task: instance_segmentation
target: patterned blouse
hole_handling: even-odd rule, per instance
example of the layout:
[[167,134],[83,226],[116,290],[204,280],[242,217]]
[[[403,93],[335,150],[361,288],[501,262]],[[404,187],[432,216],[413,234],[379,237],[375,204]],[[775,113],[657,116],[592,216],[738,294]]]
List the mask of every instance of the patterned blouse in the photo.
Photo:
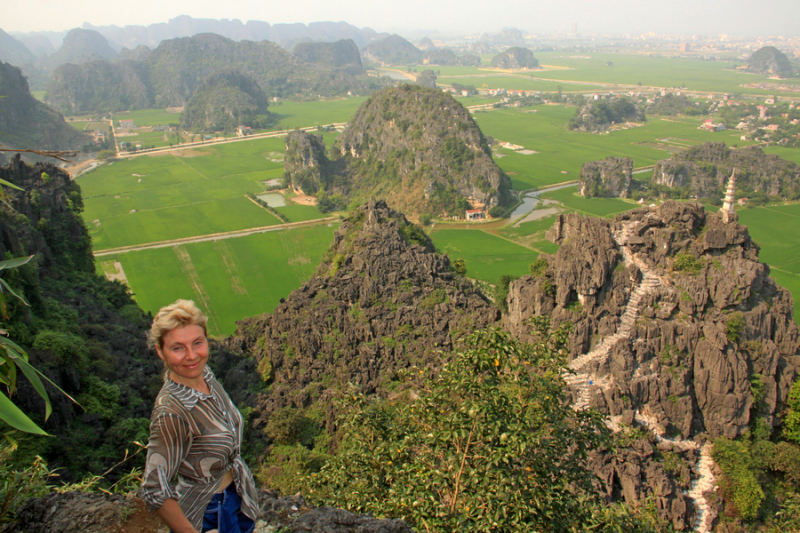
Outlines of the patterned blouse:
[[[204,377],[212,394],[206,394],[167,378],[157,398],[152,412],[146,465],[140,495],[150,510],[159,509],[168,497],[177,500],[190,523],[200,532],[205,510],[225,473],[231,470],[237,491],[242,500],[241,511],[255,521],[259,511],[256,486],[252,474],[240,456],[243,420],[240,414],[210,369],[204,368]],[[174,488],[170,483],[177,474],[178,482]]]

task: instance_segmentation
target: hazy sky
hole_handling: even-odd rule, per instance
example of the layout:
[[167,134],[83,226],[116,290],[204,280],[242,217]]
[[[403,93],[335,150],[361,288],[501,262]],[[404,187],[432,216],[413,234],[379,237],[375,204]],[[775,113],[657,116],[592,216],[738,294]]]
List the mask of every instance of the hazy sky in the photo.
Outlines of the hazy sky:
[[183,14],[198,18],[262,20],[272,24],[323,21],[344,21],[360,27],[368,26],[379,31],[420,30],[438,30],[444,32],[495,32],[505,27],[515,27],[531,32],[568,32],[572,21],[577,23],[579,32],[588,33],[610,32],[658,32],[714,35],[722,33],[734,35],[800,35],[800,0],[452,0],[120,0],[0,0],[0,28],[8,32],[24,32],[48,30],[65,30],[80,26],[85,22],[95,25],[145,25],[166,20]]

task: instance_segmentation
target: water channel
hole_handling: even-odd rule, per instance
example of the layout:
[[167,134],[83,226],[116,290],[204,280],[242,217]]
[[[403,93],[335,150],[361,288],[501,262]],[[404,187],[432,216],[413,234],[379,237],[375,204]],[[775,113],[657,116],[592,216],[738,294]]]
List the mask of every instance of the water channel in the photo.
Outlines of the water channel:
[[578,183],[572,182],[572,183],[557,185],[523,193],[522,199],[522,204],[515,209],[510,215],[510,219],[515,219],[523,216],[531,212],[536,208],[540,201],[539,197],[542,193],[571,187],[576,187]]

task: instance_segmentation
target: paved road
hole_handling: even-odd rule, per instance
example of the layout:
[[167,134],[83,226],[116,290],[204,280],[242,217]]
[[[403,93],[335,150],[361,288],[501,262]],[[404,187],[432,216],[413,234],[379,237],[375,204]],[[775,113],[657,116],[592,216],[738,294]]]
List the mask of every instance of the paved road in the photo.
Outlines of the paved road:
[[278,231],[307,226],[311,226],[323,224],[329,224],[340,219],[337,217],[327,217],[322,219],[252,228],[227,232],[196,236],[128,246],[93,251],[93,256],[98,257],[142,250],[169,247],[192,243],[222,240],[226,239],[246,236],[258,233],[264,233],[272,231]]

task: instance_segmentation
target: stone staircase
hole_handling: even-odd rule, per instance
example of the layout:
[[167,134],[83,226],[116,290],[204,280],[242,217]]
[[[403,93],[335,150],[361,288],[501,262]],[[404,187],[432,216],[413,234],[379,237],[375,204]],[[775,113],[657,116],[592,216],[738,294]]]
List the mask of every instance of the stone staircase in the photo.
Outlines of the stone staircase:
[[[613,238],[622,251],[625,266],[636,265],[642,274],[642,280],[632,292],[615,333],[605,338],[591,351],[574,359],[567,367],[573,372],[563,375],[568,387],[576,393],[572,409],[581,410],[590,407],[592,390],[597,388],[605,392],[614,382],[613,377],[609,375],[598,378],[594,369],[598,368],[607,360],[612,348],[620,342],[631,342],[634,326],[640,314],[642,299],[662,285],[669,285],[669,280],[663,279],[643,261],[634,255],[628,246],[628,239],[637,232],[638,224],[630,222],[623,222],[621,228],[613,233]],[[712,444],[708,442],[701,446],[696,442],[690,440],[667,438],[664,429],[651,415],[637,411],[634,421],[648,428],[658,442],[668,443],[676,451],[700,450],[700,457],[695,466],[696,479],[692,483],[692,489],[686,494],[695,501],[697,515],[694,530],[700,533],[706,533],[710,530],[712,518],[708,511],[710,506],[704,496],[705,492],[716,490],[713,469],[714,463],[711,456]],[[616,432],[620,429],[617,417],[610,417],[607,421],[607,426]]]

